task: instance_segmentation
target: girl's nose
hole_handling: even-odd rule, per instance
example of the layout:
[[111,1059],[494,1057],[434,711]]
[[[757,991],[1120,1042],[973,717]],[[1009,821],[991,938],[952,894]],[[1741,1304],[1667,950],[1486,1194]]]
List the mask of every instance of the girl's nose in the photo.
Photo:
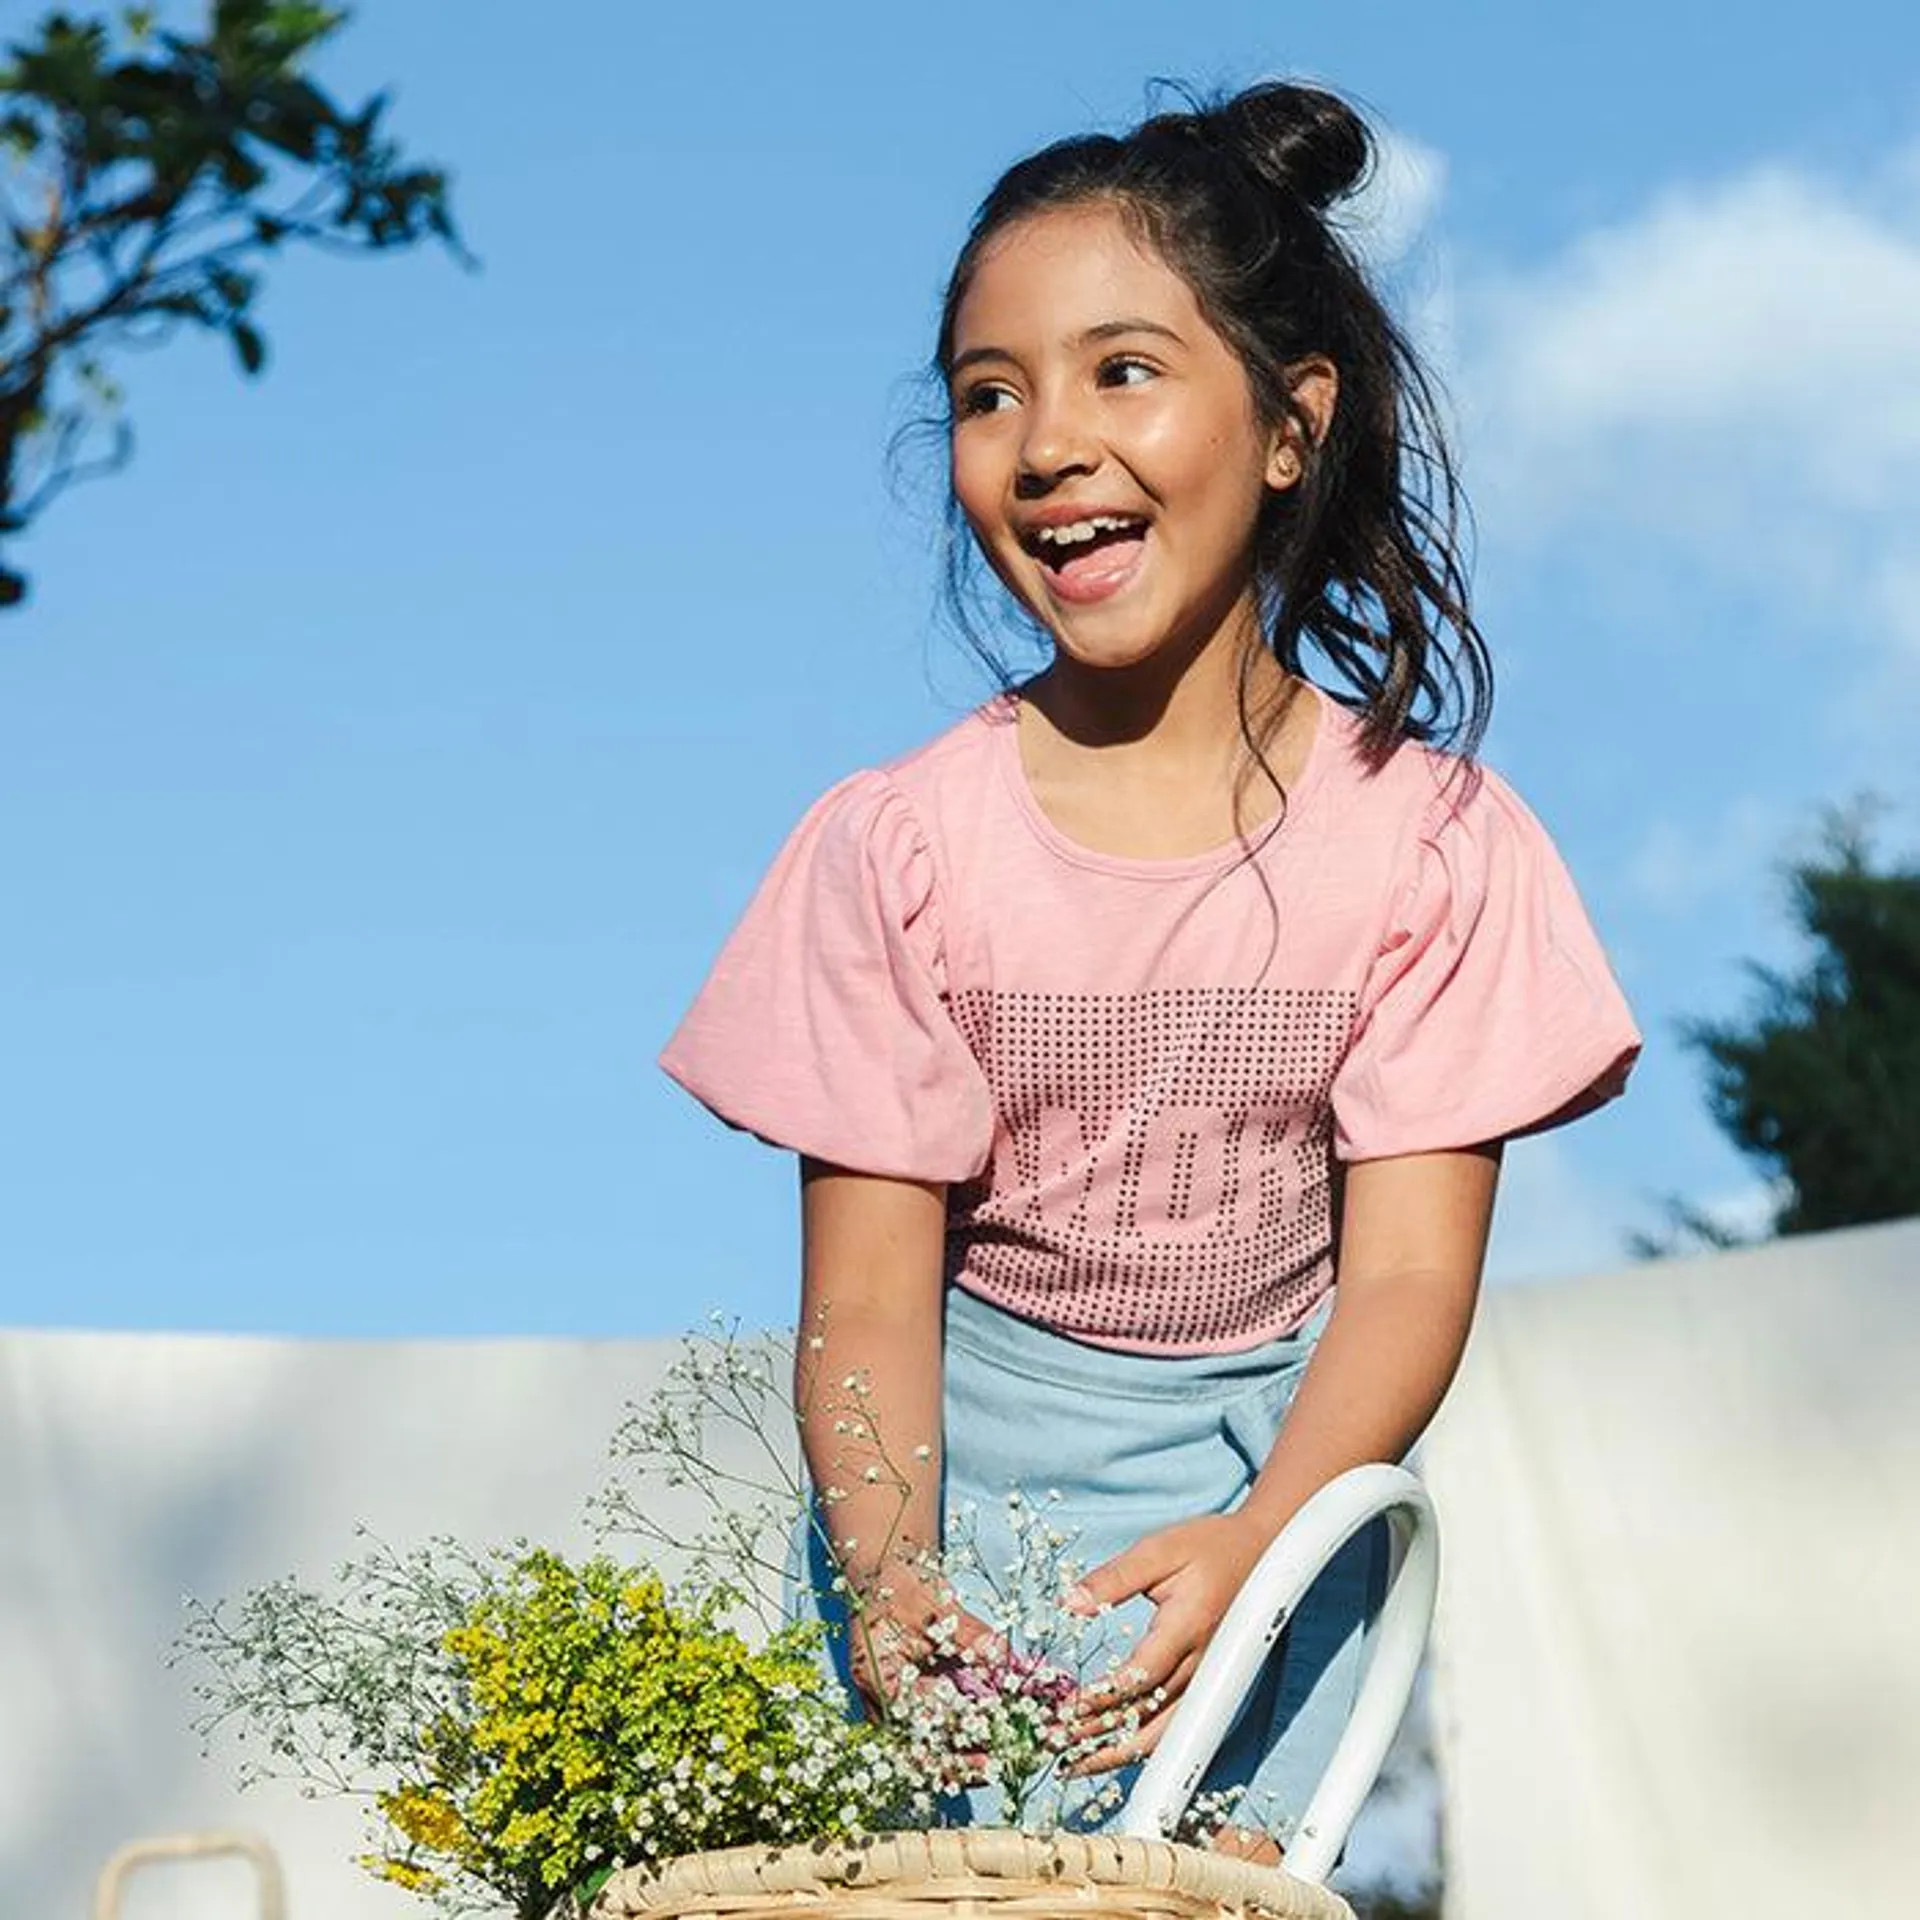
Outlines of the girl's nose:
[[1069,402],[1036,396],[1028,407],[1019,453],[1018,491],[1029,494],[1044,492],[1072,475],[1094,471],[1101,459],[1098,443],[1082,413]]

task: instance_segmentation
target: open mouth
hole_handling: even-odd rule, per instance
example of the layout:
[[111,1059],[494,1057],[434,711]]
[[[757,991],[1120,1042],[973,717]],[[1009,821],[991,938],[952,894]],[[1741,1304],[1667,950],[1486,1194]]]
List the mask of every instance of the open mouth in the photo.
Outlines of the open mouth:
[[1027,529],[1021,536],[1023,547],[1038,560],[1056,584],[1071,591],[1072,597],[1098,596],[1125,583],[1141,556],[1149,525],[1145,516],[1092,514],[1080,521]]

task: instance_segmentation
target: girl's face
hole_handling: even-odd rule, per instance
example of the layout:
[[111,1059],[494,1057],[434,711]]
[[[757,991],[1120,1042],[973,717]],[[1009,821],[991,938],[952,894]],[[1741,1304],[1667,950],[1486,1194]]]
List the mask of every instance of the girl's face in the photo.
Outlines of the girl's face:
[[1299,477],[1291,439],[1260,421],[1241,361],[1205,317],[1189,285],[1131,233],[1115,208],[1098,203],[1029,217],[987,244],[955,317],[950,382],[952,487],[974,535],[996,573],[1076,663],[1099,668],[1133,667],[1171,646],[1195,652],[1227,625],[1252,618],[1254,530],[1266,493]]

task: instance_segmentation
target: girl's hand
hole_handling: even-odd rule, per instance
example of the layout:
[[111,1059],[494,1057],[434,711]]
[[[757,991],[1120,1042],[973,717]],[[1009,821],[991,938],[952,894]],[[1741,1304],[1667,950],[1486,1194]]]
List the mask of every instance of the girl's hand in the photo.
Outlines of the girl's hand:
[[1075,1725],[1078,1740],[1110,1735],[1131,1711],[1140,1714],[1138,1731],[1075,1762],[1069,1770],[1074,1776],[1102,1773],[1139,1760],[1153,1750],[1228,1607],[1273,1535],[1263,1524],[1238,1513],[1190,1520],[1150,1535],[1089,1573],[1067,1602],[1075,1612],[1089,1612],[1143,1595],[1155,1605],[1153,1623],[1117,1673],[1082,1690]]
[[870,1708],[883,1717],[901,1689],[904,1667],[924,1668],[940,1653],[957,1654],[973,1647],[988,1655],[1000,1652],[999,1638],[986,1624],[959,1607],[949,1588],[909,1565],[891,1560],[856,1581],[848,1630],[850,1667],[856,1684]]

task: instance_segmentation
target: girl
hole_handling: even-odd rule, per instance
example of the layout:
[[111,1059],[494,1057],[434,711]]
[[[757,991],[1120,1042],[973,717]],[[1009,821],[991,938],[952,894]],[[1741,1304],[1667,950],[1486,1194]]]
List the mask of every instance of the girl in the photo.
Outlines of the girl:
[[[1072,1604],[1116,1609],[1131,1655],[1098,1707],[1139,1727],[1095,1766],[1131,1764],[1152,1747],[1243,1576],[1305,1498],[1348,1466],[1403,1456],[1435,1412],[1467,1337],[1504,1139],[1569,1119],[1620,1090],[1639,1040],[1554,848],[1509,787],[1473,763],[1491,684],[1454,543],[1454,479],[1421,370],[1327,216],[1367,171],[1369,134],[1349,106],[1319,89],[1272,83],[1111,136],[1071,138],[1014,165],[983,202],[948,283],[934,364],[945,392],[955,525],[1049,645],[1049,663],[916,753],[829,791],[787,843],[662,1062],[719,1116],[801,1156],[806,1376],[866,1375],[875,1427],[908,1468],[909,1494],[863,1485],[817,1396],[802,1393],[804,1450],[816,1483],[852,1487],[831,1518],[843,1570],[897,1649],[914,1650],[943,1604],[914,1566],[962,1503],[978,1511],[991,1566],[1008,1484],[1055,1488],[1090,1569]],[[1207,1786],[1242,1790],[1228,1843],[1276,1858],[1349,1710],[1382,1544],[1363,1536],[1320,1581]],[[869,1658],[854,1676],[870,1695],[886,1684]]]

